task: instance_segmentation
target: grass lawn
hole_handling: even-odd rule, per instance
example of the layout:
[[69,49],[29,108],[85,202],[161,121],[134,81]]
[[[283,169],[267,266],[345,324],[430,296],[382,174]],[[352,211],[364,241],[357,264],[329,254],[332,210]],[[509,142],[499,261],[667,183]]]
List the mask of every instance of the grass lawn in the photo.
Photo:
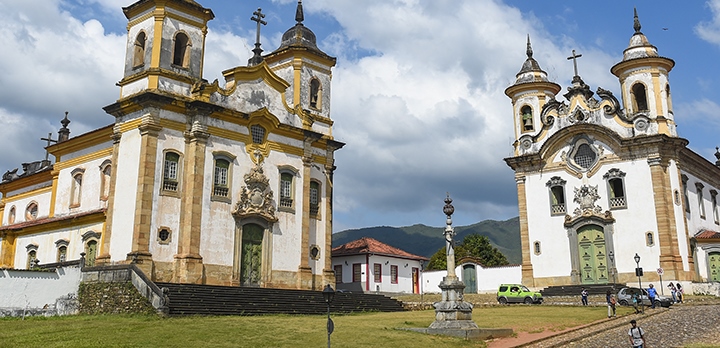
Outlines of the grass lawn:
[[[18,318],[0,318],[0,347],[215,347],[323,347],[327,345],[326,316],[267,316],[245,317],[183,317],[163,318],[155,316],[106,316],[35,317],[22,320]],[[348,315],[333,315],[335,330],[331,338],[334,347],[485,347],[484,342],[474,342],[448,337],[434,336],[394,329],[410,327],[428,327],[434,319],[434,310],[388,313],[368,313]],[[509,327],[517,331],[540,332],[546,330],[556,331],[601,319],[606,316],[606,307],[539,306],[511,305],[512,306],[479,307],[474,310],[473,319],[481,327]],[[621,307],[619,314],[624,314]]]

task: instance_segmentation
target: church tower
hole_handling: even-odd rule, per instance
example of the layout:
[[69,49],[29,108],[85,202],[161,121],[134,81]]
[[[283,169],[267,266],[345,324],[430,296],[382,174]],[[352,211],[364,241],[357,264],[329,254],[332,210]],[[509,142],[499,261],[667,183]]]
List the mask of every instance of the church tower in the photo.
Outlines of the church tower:
[[191,0],[142,0],[124,8],[123,11],[128,20],[128,30],[124,73],[124,77],[118,84],[121,88],[121,99],[145,90],[159,90],[170,93],[188,95],[193,84],[202,78],[205,42],[208,21],[214,18],[213,12]]

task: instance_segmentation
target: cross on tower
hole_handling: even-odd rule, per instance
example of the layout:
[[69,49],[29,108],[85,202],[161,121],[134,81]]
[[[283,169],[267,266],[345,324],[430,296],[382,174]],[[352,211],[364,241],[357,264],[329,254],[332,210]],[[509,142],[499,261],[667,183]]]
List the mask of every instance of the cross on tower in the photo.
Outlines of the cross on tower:
[[571,56],[566,59],[571,60],[571,59],[573,60],[574,70],[574,76],[579,76],[578,73],[577,63],[576,59],[582,57],[582,54],[576,54],[576,50],[572,50],[572,56]]
[[250,66],[253,66],[261,63],[262,59],[261,54],[264,51],[259,47],[261,46],[260,41],[260,36],[261,24],[266,26],[267,22],[262,19],[265,18],[265,14],[263,14],[261,8],[259,8],[253,12],[253,17],[252,15],[251,20],[257,22],[257,27],[255,48],[253,49],[254,55],[248,62]]
[[45,157],[45,161],[48,161],[49,155],[47,148],[48,147],[53,143],[57,143],[57,140],[52,139],[52,133],[49,133],[47,138],[42,138],[39,140],[43,140],[47,141],[47,145],[45,149],[46,151]]

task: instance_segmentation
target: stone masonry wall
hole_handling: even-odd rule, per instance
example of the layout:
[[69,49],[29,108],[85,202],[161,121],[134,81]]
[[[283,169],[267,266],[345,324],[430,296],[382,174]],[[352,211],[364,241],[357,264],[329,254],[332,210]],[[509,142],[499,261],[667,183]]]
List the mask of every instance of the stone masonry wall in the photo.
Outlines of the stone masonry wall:
[[85,282],[80,284],[78,294],[78,298],[80,305],[80,314],[155,314],[156,311],[146,298],[140,295],[137,289],[129,282],[124,282],[106,283],[102,282],[92,283]]

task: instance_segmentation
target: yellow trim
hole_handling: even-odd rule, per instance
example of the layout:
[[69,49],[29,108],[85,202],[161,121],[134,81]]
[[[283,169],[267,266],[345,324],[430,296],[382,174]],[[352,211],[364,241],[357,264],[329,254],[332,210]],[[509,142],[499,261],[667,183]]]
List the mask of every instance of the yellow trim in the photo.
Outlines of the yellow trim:
[[100,222],[105,222],[106,217],[104,211],[95,213],[75,218],[58,220],[26,227],[14,229],[10,227],[8,232],[16,236],[23,236],[41,232],[51,232],[61,230],[67,230],[69,229]]
[[[131,75],[125,77],[117,83],[120,87],[124,87],[126,85],[147,78],[149,82],[151,78],[159,79],[161,76],[175,80],[179,82],[188,84],[188,85],[192,86],[195,81],[190,77],[177,73],[171,70],[166,69],[157,67],[150,67],[150,68],[143,70]],[[154,89],[158,87],[151,87],[149,84],[147,89]]]
[[34,174],[27,177],[20,178],[5,184],[0,184],[0,191],[3,195],[3,199],[15,197],[19,195],[7,196],[7,192],[15,191],[31,186],[37,185],[48,182],[52,180],[52,171],[45,171],[43,172]]
[[184,132],[186,129],[186,124],[181,122],[176,121],[167,119],[160,119],[160,126],[163,128]]
[[4,199],[0,200],[0,225],[1,227],[4,223],[3,224],[4,218],[4,213],[6,204]]
[[120,133],[125,133],[129,131],[138,129],[142,122],[142,118],[136,118],[125,122],[121,124],[116,125],[117,129]]
[[59,171],[55,170],[53,170],[53,179],[51,189],[52,194],[51,195],[50,206],[49,217],[54,217],[57,194],[58,183]]
[[147,13],[135,19],[128,22],[127,26],[127,30],[129,31],[131,27],[135,26],[143,22],[148,19],[152,18],[154,14],[152,10],[151,12],[149,8]]
[[[309,67],[318,72],[320,72],[330,76],[332,75],[332,71],[331,70],[319,65],[308,62],[304,62],[304,66],[305,65]],[[273,72],[287,68],[292,66],[294,62],[288,62],[284,63],[272,66],[271,68]]]
[[[263,63],[250,67],[238,67],[221,72],[226,79],[226,80],[233,79],[233,86],[227,90],[217,87],[217,92],[225,95],[229,95],[236,89],[237,81],[252,81],[260,79],[279,92],[283,92],[291,85],[273,72],[269,67],[266,62],[261,62]],[[212,88],[210,92],[214,92]]]
[[[165,17],[165,13],[164,5],[158,5],[153,11],[154,20],[153,37],[153,42],[150,63],[150,68],[156,68],[160,67],[160,58],[162,46],[162,40],[163,26]],[[158,75],[149,75],[147,88],[150,89],[158,88]]]
[[52,190],[52,186],[47,186],[42,188],[34,189],[34,190],[15,195],[7,197],[6,203],[12,203],[17,201],[23,199],[34,196],[49,192]]
[[205,25],[206,24],[180,15],[172,12],[166,11],[165,16],[168,18],[174,19],[182,22],[185,24],[189,24],[195,26],[195,27],[200,29],[204,27]]
[[113,125],[109,125],[102,128],[71,138],[66,141],[55,144],[47,148],[49,152],[55,156],[60,163],[62,156],[86,149],[90,147],[106,143],[112,144]]
[[76,166],[81,164],[105,157],[110,157],[112,154],[112,143],[108,148],[91,153],[69,160],[55,163],[54,170],[59,171],[68,168]]
[[304,58],[315,61],[321,64],[324,64],[330,67],[334,67],[337,59],[329,56],[325,57],[317,54],[304,48],[300,48],[298,49],[285,49],[279,53],[271,52],[268,56],[264,57],[264,61],[268,64],[272,64],[276,62],[282,61],[283,59],[300,58]]
[[294,57],[292,61],[293,71],[293,105],[297,105],[301,104],[300,98],[301,94],[301,79],[302,67],[303,63],[301,57]]
[[0,267],[14,268],[14,264],[16,241],[16,236],[12,233],[8,233],[3,235],[2,241],[0,244]]

